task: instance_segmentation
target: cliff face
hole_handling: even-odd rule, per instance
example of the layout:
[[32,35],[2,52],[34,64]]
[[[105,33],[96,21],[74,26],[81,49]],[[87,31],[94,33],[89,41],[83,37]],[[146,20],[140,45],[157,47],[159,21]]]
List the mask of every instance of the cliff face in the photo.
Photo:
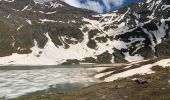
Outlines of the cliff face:
[[51,0],[47,2],[43,3],[39,3],[32,0],[4,0],[0,2],[0,63],[3,64],[57,64],[65,62],[68,63],[77,63],[81,62],[98,63],[128,62],[163,56],[169,56],[170,54],[169,48],[170,23],[170,0],[147,0],[143,3],[137,3],[129,5],[129,6],[107,14],[99,14],[95,12],[83,9],[75,8],[68,5],[62,1],[58,0]]

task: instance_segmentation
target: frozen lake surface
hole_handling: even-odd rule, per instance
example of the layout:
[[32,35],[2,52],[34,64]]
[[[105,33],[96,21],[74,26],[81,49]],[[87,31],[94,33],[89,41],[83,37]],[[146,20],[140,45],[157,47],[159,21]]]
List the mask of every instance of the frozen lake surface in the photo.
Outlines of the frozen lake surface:
[[[52,87],[56,87],[55,88],[59,87],[60,89],[57,90],[62,90],[63,91],[59,84],[65,84],[64,86],[63,88],[66,89],[65,85],[69,84],[85,83],[92,83],[98,81],[91,76],[96,72],[87,69],[81,66],[77,65],[78,66],[71,65],[73,66],[12,66],[0,67],[0,98],[4,98],[8,99],[11,98],[15,98],[19,96],[38,91],[47,90]],[[89,84],[84,84],[84,87],[87,85],[88,86]],[[81,87],[83,87],[83,85],[81,84],[80,88]],[[70,87],[72,86],[68,87],[69,88],[72,88]],[[72,87],[75,88],[75,86]],[[61,91],[56,91],[59,92]]]

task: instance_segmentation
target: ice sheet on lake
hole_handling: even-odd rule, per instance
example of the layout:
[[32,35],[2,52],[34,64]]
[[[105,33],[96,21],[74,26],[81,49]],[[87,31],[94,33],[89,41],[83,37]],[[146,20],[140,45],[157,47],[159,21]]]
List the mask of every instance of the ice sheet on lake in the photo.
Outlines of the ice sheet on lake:
[[41,90],[48,89],[49,87],[49,86],[58,84],[67,83],[71,83],[90,82],[94,82],[96,81],[88,76],[92,74],[92,73],[84,68],[48,68],[50,69],[25,70],[0,70],[0,90],[1,88],[0,94],[0,98],[4,97],[7,98],[14,98],[20,96],[24,94]]

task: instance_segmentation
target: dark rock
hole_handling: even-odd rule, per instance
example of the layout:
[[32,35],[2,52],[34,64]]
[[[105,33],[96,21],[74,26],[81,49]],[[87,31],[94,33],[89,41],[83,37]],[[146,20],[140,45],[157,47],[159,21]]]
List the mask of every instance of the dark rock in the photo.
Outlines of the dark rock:
[[156,46],[155,49],[155,55],[158,57],[170,56],[170,41],[168,40],[169,41],[164,41]]
[[104,63],[105,64],[113,62],[111,61],[112,59],[112,55],[107,51],[99,55],[97,55],[97,59],[98,63]]
[[96,40],[91,40],[91,38],[87,44],[88,47],[92,49],[96,49],[97,45],[95,41]]
[[138,83],[139,84],[144,84],[148,83],[148,80],[143,78],[137,78],[134,82]]
[[114,58],[114,62],[117,63],[125,63],[129,61],[125,60],[125,56],[124,55],[120,50],[114,49],[114,53],[113,54]]
[[66,62],[63,62],[62,65],[66,65],[75,64],[79,64],[80,61],[76,59],[70,59],[66,60]]

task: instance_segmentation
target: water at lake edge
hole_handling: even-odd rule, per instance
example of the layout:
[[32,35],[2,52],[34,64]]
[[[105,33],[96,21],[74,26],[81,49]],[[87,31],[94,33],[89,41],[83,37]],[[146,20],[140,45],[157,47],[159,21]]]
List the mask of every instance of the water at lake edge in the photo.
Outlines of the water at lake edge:
[[40,91],[29,93],[20,97],[17,98],[25,97],[24,98],[32,96],[37,96],[46,94],[55,93],[63,93],[73,91],[79,90],[79,89],[87,87],[93,85],[97,84],[97,82],[86,82],[84,83],[75,83],[69,84],[71,83],[58,84],[54,86],[48,88],[48,89]]
[[[13,69],[11,70],[10,71],[10,67],[5,70],[4,68],[0,69],[0,89],[1,89],[0,93],[0,97],[3,98],[15,98],[19,96],[38,91],[41,91],[38,93],[44,93],[43,90],[47,91],[45,92],[50,92],[54,91],[58,92],[62,92],[68,89],[73,90],[71,89],[76,88],[75,84],[79,84],[79,86],[77,86],[77,88],[79,88],[85,87],[90,85],[90,83],[95,83],[98,81],[92,77],[91,77],[95,72],[87,69],[83,67],[67,67],[63,68],[59,67],[52,67],[41,69],[28,69],[29,66],[25,66],[23,68],[19,67],[19,69],[11,67]],[[49,88],[52,86],[54,86],[54,88]],[[55,85],[59,84],[58,85],[58,86]]]

